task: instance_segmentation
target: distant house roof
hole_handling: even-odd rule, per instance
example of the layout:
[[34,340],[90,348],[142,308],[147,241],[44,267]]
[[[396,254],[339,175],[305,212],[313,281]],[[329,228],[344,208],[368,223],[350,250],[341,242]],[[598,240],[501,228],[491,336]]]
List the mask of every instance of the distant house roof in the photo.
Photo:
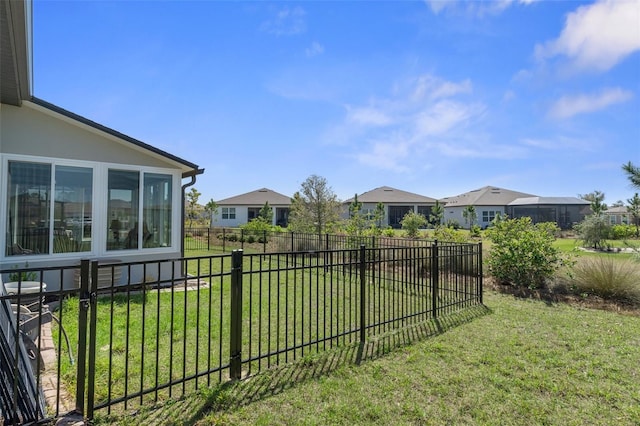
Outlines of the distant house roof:
[[532,205],[590,205],[589,202],[579,198],[573,197],[526,197],[522,198],[519,198],[513,201],[508,204],[509,206]]
[[[358,195],[358,201],[364,203],[392,203],[397,204],[401,203],[418,204],[423,204],[427,203],[432,204],[436,202],[436,199],[429,197],[393,188],[387,186],[383,186],[363,193],[363,194]],[[344,201],[343,204],[354,202],[354,198],[349,199]]]
[[447,207],[456,207],[473,205],[474,206],[505,206],[518,198],[531,197],[535,197],[535,195],[492,186],[486,186],[481,188],[464,193],[456,196],[444,198],[440,200]]
[[237,205],[258,206],[262,206],[267,202],[271,205],[291,205],[291,198],[267,188],[261,188],[261,189],[224,199],[217,202],[218,205]]
[[629,212],[627,208],[627,206],[619,206],[615,207],[610,207],[606,210],[603,212],[606,214],[611,214],[615,215],[616,214],[629,214]]

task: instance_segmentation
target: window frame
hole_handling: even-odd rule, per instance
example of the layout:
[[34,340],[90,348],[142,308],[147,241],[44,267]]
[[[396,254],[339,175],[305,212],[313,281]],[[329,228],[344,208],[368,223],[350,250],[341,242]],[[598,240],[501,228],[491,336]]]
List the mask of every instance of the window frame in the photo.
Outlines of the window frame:
[[[76,259],[80,257],[102,257],[109,258],[143,254],[178,252],[181,246],[180,239],[181,228],[180,224],[181,214],[173,214],[170,220],[171,232],[170,239],[171,245],[162,247],[140,247],[136,249],[122,250],[107,250],[107,227],[108,173],[110,169],[133,171],[138,172],[140,176],[140,192],[138,217],[142,216],[143,207],[144,173],[167,175],[171,177],[171,206],[173,210],[179,212],[182,198],[181,189],[181,171],[176,169],[102,162],[27,155],[2,153],[0,157],[1,170],[0,183],[3,195],[0,200],[0,227],[3,231],[0,235],[0,243],[2,247],[0,254],[0,259],[4,261],[24,261],[54,259]],[[52,169],[51,192],[55,187],[55,166],[66,166],[92,169],[92,226],[91,247],[89,251],[77,252],[54,253],[52,244],[49,248],[49,253],[30,254],[25,256],[7,255],[6,250],[7,213],[8,175],[8,165],[10,161],[37,163],[50,165]],[[51,211],[49,217],[55,214]]]

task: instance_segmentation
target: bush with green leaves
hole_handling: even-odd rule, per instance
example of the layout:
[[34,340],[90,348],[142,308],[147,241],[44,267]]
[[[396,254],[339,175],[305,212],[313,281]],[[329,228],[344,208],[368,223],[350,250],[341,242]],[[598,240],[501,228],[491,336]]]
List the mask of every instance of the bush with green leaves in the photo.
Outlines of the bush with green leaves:
[[610,234],[612,239],[618,240],[622,240],[626,239],[631,238],[635,235],[636,231],[635,226],[630,225],[626,224],[617,224],[611,226],[611,232]]
[[243,234],[246,238],[251,237],[252,241],[248,241],[249,243],[254,242],[258,238],[262,239],[269,235],[272,229],[272,225],[260,216],[253,219],[247,223],[240,226],[242,230]]
[[433,233],[433,238],[439,241],[444,242],[451,242],[462,243],[467,241],[466,233],[457,229],[451,227],[441,226],[435,229]]
[[493,243],[487,261],[487,265],[490,273],[498,282],[533,288],[539,288],[544,287],[547,280],[553,277],[559,268],[568,264],[570,260],[563,256],[560,250],[554,246],[555,234],[558,230],[556,224],[551,222],[534,224],[529,216],[521,218],[502,220],[486,230],[486,234]]
[[405,232],[407,237],[412,238],[419,238],[419,229],[425,227],[428,222],[424,215],[417,213],[413,211],[409,211],[403,218],[400,223],[401,223],[402,228]]

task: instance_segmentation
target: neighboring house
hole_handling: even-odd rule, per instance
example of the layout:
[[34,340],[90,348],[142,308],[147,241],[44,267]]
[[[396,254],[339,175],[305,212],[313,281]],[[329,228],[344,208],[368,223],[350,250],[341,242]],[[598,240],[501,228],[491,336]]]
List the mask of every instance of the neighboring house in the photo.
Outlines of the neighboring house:
[[504,216],[507,212],[507,205],[518,198],[531,197],[535,195],[510,190],[493,186],[485,186],[485,187],[455,196],[446,198],[439,200],[444,206],[444,223],[453,221],[459,223],[461,227],[470,228],[471,224],[465,222],[463,211],[469,206],[474,206],[476,214],[476,220],[474,223],[478,225],[482,228],[489,226],[497,215]]
[[628,210],[626,206],[620,206],[616,207],[610,207],[603,213],[609,218],[609,222],[611,225],[624,224],[634,224],[634,219],[632,215]]
[[582,199],[574,197],[527,197],[516,199],[508,204],[507,211],[508,216],[512,218],[531,217],[533,223],[550,222],[555,222],[560,229],[571,229],[575,224],[584,220],[585,216],[591,214],[590,203]]
[[[421,195],[385,186],[361,194],[357,196],[358,202],[362,203],[362,207],[361,212],[368,217],[373,217],[375,211],[378,203],[382,203],[385,208],[385,222],[382,226],[390,226],[393,228],[401,228],[400,223],[406,214],[411,211],[424,215],[428,220],[431,213],[431,208],[435,205],[436,199]],[[349,205],[354,201],[355,197],[343,202],[344,212],[344,218],[348,218]]]
[[273,215],[272,224],[286,227],[288,223],[288,219],[291,202],[291,198],[267,188],[263,188],[257,190],[217,201],[218,208],[216,213],[213,217],[213,226],[220,227],[236,227],[247,223],[253,219],[258,217],[260,211],[267,202],[272,209]]
[[[27,261],[30,267],[63,266],[77,265],[82,258],[102,259],[106,261],[130,261],[179,258],[182,253],[182,237],[184,188],[195,183],[195,177],[203,172],[197,165],[37,98],[31,94],[31,1],[2,1],[0,5],[1,58],[0,103],[0,226],[0,268],[23,267]],[[48,289],[54,290],[60,286],[59,278],[47,278]],[[67,277],[64,287],[74,285],[74,277]],[[129,277],[134,281],[146,277]]]

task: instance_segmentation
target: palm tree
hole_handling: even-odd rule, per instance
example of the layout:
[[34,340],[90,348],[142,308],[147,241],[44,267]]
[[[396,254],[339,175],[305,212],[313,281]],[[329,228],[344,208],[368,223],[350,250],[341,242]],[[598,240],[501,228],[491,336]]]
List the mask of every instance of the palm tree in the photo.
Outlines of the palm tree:
[[627,164],[623,164],[622,167],[623,171],[625,172],[633,187],[640,189],[640,167],[634,166],[630,160]]

